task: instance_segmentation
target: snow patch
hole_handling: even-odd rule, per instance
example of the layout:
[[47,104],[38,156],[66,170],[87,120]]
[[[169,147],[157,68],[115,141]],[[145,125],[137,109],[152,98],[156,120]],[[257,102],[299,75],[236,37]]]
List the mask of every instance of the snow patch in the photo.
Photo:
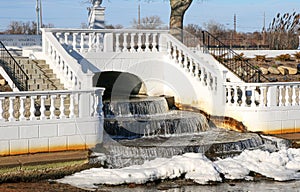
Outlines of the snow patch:
[[278,181],[283,181],[300,179],[300,149],[291,149],[282,149],[277,152],[271,152],[260,150],[246,150],[236,157],[223,159],[215,161],[210,160],[202,154],[198,153],[187,153],[180,156],[175,156],[171,158],[158,158],[151,161],[147,161],[142,165],[136,165],[119,169],[114,169],[92,168],[57,180],[58,182],[65,183],[82,188],[97,188],[97,185],[103,184],[112,185],[116,185],[132,183],[141,184],[157,180],[174,179],[183,176],[187,179],[190,179],[200,184],[206,184],[209,182],[222,182],[221,173],[227,179],[252,180],[249,175],[250,171],[255,172]]

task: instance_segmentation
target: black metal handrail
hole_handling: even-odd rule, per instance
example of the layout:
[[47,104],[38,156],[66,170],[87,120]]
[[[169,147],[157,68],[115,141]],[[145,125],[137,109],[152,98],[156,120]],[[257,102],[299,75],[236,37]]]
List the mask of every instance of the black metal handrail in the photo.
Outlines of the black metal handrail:
[[186,31],[179,29],[172,29],[171,34],[185,45],[191,49],[201,51],[205,53],[208,53],[214,56],[218,61],[235,74],[244,81],[249,83],[254,82],[267,82],[270,80],[264,76],[259,68],[253,65],[247,61],[247,59],[238,54],[231,49],[230,46],[226,45],[222,42],[216,37],[206,31],[197,31],[196,34],[192,34]]
[[10,53],[6,48],[4,44],[0,41],[0,66],[4,67],[3,68],[19,90],[22,91],[27,91],[28,89],[28,76],[24,71],[22,68]]
[[244,58],[240,55],[235,52],[228,46],[223,43],[214,36],[208,32],[206,31],[202,31],[202,35],[201,40],[202,40],[203,52],[207,52],[214,56],[217,60],[230,70],[240,78],[244,81],[249,83],[260,82],[265,81],[263,82],[269,81],[269,79],[263,75],[260,69],[254,66],[250,63]]

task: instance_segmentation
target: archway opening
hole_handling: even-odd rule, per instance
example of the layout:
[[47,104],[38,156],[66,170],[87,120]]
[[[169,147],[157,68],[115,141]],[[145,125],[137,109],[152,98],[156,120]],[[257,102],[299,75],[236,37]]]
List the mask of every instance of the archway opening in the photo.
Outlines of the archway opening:
[[144,83],[139,77],[133,74],[125,72],[113,71],[105,71],[105,72],[98,73],[100,74],[94,76],[93,82],[94,82],[96,87],[104,87],[105,91],[103,97],[104,100],[110,100],[120,98],[128,98],[133,97],[139,95],[146,95],[147,91]]

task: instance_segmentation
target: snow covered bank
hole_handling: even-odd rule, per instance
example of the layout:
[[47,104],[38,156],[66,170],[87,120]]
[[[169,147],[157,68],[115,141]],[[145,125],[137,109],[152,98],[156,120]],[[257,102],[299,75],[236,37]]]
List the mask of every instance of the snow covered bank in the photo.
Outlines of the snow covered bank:
[[211,181],[214,182],[222,182],[221,174],[225,176],[226,179],[242,179],[249,180],[253,179],[249,175],[250,171],[258,173],[278,181],[283,181],[300,179],[300,149],[294,149],[290,148],[271,153],[267,151],[257,150],[246,150],[238,156],[232,158],[228,158],[215,161],[211,161],[202,154],[198,153],[187,153],[183,155],[170,158],[158,158],[154,160],[145,162],[143,165],[137,165],[119,169],[114,169],[92,168],[58,180],[57,181],[61,183],[65,183],[82,188],[97,188],[97,184],[117,185],[131,183],[141,184],[157,180],[174,179],[184,175],[186,179],[190,179],[199,184],[206,184]]

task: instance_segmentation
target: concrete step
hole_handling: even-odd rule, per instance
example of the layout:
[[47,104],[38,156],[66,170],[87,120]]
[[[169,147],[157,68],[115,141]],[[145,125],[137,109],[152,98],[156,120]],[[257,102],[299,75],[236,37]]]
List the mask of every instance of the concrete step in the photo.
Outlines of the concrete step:
[[53,74],[53,69],[48,69],[50,68],[46,69],[42,69],[45,74]]
[[32,60],[28,58],[19,56],[18,55],[15,59],[20,65],[22,68],[27,74],[29,78],[28,82],[29,88],[30,91],[45,90],[64,90],[64,86],[53,72],[53,71],[46,62],[45,60]]

